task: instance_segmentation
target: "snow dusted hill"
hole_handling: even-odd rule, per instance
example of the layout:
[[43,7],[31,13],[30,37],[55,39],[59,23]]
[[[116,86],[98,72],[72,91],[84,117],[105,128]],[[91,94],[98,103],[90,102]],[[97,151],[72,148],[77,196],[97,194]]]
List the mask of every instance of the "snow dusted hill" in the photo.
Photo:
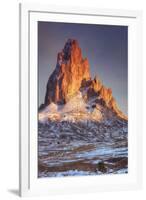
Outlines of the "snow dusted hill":
[[127,141],[128,125],[126,120],[120,118],[107,108],[99,104],[94,104],[96,99],[92,97],[87,103],[83,98],[81,92],[78,92],[73,98],[64,105],[59,105],[52,103],[50,104],[39,112],[38,136],[39,142],[39,164],[38,162],[39,170],[39,177],[48,177],[87,175],[124,173],[128,173],[128,147]]
[[49,105],[44,108],[40,110],[39,115],[39,122],[42,123],[47,123],[50,121],[69,121],[73,122],[82,121],[98,121],[96,122],[105,121],[109,121],[118,119],[120,120],[115,113],[105,106],[99,103],[97,103],[97,97],[93,97],[91,98],[87,101],[85,101],[81,92],[80,91],[70,99],[66,104],[62,105],[58,105],[54,103],[50,103]]

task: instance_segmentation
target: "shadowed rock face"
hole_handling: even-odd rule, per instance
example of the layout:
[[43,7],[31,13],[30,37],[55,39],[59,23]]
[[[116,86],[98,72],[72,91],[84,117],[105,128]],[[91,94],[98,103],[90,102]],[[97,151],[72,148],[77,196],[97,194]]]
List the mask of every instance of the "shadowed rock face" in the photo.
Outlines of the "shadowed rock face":
[[47,84],[45,100],[44,104],[40,106],[43,108],[53,102],[53,103],[58,104],[64,104],[68,102],[78,91],[84,91],[84,93],[83,97],[85,101],[87,101],[93,97],[97,97],[97,104],[101,104],[101,105],[106,107],[120,118],[127,120],[127,118],[120,110],[112,94],[112,89],[110,88],[106,88],[102,83],[96,75],[92,81],[90,74],[90,68],[89,63],[87,58],[83,58],[81,50],[77,41],[77,40],[72,39],[68,39],[62,51],[58,53],[56,67],[49,79]]

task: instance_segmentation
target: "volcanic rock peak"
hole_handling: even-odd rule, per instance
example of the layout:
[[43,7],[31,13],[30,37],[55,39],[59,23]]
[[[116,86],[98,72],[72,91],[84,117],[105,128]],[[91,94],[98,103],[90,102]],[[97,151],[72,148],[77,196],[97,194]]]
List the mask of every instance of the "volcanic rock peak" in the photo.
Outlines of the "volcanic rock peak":
[[81,49],[78,44],[77,40],[72,39],[68,39],[62,51],[58,53],[56,67],[49,79],[47,84],[45,100],[43,107],[47,106],[51,103],[60,104],[65,104],[71,99],[80,91],[82,94],[83,98],[86,102],[91,98],[96,97],[96,103],[101,105],[104,106],[109,109],[119,117],[123,119],[127,120],[127,117],[120,111],[114,98],[112,95],[112,91],[110,88],[106,88],[101,82],[97,76],[92,80],[90,74],[90,68],[89,63],[87,58],[83,58]]
[[87,59],[82,57],[82,53],[77,41],[75,40],[69,39],[66,43],[63,50],[62,51],[58,53],[57,60],[56,68],[48,80],[47,89],[45,100],[46,105],[52,102],[60,104],[65,103],[66,103],[68,99],[78,91],[81,85],[82,81],[82,80],[86,80],[90,79],[89,64]]

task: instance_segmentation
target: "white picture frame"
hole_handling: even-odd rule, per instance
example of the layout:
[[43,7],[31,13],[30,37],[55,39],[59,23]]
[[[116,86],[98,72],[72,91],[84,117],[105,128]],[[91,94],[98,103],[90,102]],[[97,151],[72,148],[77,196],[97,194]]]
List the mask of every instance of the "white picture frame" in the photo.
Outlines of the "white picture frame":
[[[117,190],[132,190],[142,188],[142,117],[142,93],[141,89],[142,83],[142,22],[142,16],[141,11],[113,10],[101,10],[97,8],[77,7],[66,7],[38,4],[19,4],[20,17],[19,25],[20,39],[20,52],[19,56],[20,74],[20,116],[20,124],[19,129],[20,135],[19,139],[20,147],[19,149],[20,153],[20,163],[19,170],[20,179],[19,186],[20,196],[33,196],[42,195],[80,193]],[[129,126],[128,131],[128,174],[118,175],[78,177],[56,178],[48,178],[38,179],[37,176],[37,20],[47,21],[68,22],[101,24],[124,25],[128,25],[128,106],[128,122]]]

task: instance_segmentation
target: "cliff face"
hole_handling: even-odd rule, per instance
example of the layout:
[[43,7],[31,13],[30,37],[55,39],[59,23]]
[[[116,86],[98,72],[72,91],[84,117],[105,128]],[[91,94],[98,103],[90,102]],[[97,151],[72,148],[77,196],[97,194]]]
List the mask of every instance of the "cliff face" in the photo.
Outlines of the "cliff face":
[[51,103],[60,104],[66,104],[69,100],[73,98],[75,94],[80,91],[82,94],[83,98],[87,103],[92,97],[96,98],[96,103],[103,106],[107,108],[119,117],[123,119],[127,120],[127,118],[120,110],[112,94],[112,89],[108,88],[105,87],[96,75],[92,81],[90,74],[90,67],[87,58],[83,58],[81,50],[77,41],[72,39],[69,39],[66,43],[62,51],[58,53],[56,67],[49,79],[47,85],[45,100],[43,107],[47,106]]
[[88,61],[87,59],[82,57],[82,53],[77,41],[75,40],[69,39],[65,45],[63,50],[59,53],[58,52],[56,68],[50,77],[48,81],[46,95],[45,99],[45,103],[46,105],[52,102],[59,104],[66,103],[68,100],[70,98],[78,91],[81,85],[82,81],[83,80],[87,80],[90,78],[89,65]]

